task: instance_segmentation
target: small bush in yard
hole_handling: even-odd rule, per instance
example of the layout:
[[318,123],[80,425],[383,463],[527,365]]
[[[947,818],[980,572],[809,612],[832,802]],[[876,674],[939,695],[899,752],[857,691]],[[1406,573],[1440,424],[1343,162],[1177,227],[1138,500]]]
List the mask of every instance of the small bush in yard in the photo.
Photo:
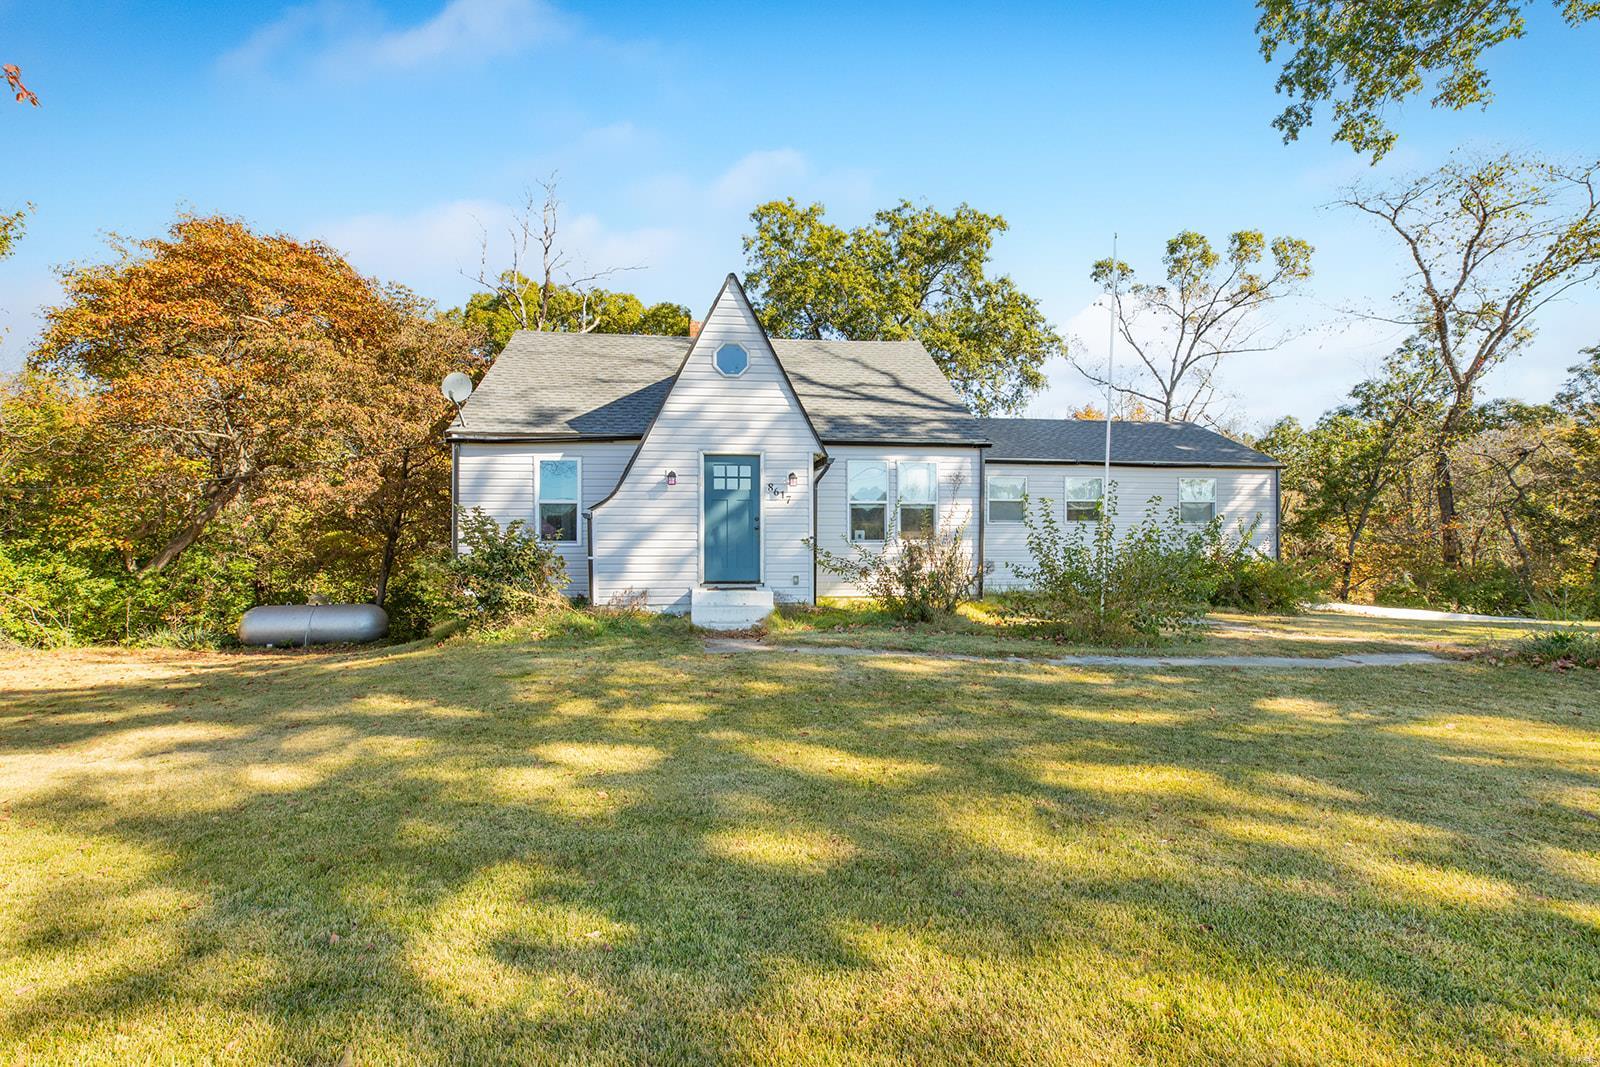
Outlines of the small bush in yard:
[[1323,592],[1323,586],[1306,571],[1293,564],[1272,558],[1255,547],[1255,535],[1260,523],[1259,519],[1234,537],[1223,532],[1221,519],[1213,519],[1198,535],[1215,583],[1210,600],[1211,606],[1253,613],[1298,614]]
[[1175,634],[1195,626],[1208,610],[1216,582],[1202,536],[1185,530],[1173,515],[1163,520],[1150,513],[1125,535],[1118,538],[1113,523],[1115,504],[1114,484],[1095,525],[1076,524],[1064,532],[1048,502],[1026,511],[1028,547],[1035,565],[1014,570],[1026,588],[1002,594],[999,605],[1006,614],[1047,624],[1073,639],[1098,644],[1116,644]]
[[459,537],[465,551],[448,559],[441,567],[441,597],[445,614],[464,621],[471,630],[492,628],[568,605],[561,591],[566,583],[565,562],[555,549],[516,519],[502,528],[493,518],[476,508],[460,516]]
[[851,544],[851,554],[839,555],[818,547],[816,560],[821,568],[854,584],[894,616],[905,621],[924,622],[954,612],[959,603],[969,596],[978,579],[971,556],[958,529],[895,540],[892,527],[882,548]]
[[1573,627],[1526,635],[1517,645],[1514,657],[1537,666],[1550,665],[1562,669],[1581,667],[1600,669],[1600,632]]

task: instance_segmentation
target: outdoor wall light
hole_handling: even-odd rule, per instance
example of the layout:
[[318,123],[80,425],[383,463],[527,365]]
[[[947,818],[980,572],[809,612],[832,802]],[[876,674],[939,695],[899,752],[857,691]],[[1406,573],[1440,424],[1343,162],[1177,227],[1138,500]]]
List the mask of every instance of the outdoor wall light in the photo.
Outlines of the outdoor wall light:
[[789,472],[787,477],[788,485],[792,488],[798,486],[798,474],[793,471]]
[[669,487],[677,485],[677,476],[675,470],[669,470],[666,475],[666,483]]

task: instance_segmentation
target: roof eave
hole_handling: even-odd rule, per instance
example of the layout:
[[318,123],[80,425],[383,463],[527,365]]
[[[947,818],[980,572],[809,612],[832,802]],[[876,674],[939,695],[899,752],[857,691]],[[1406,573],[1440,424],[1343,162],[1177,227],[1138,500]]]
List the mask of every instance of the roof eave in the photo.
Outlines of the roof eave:
[[[1111,466],[1134,467],[1200,468],[1229,469],[1282,469],[1284,464],[1275,460],[1263,462],[1188,460],[1129,460],[1112,457]],[[1028,463],[1053,465],[1098,466],[1104,463],[1103,457],[1080,458],[1044,457],[1023,457],[992,453],[987,456],[988,462],[1005,463]]]
[[639,434],[611,434],[599,435],[577,434],[555,434],[526,431],[502,431],[492,430],[476,431],[468,429],[446,431],[445,440],[450,441],[537,443],[595,443],[637,441],[641,439]]
[[950,438],[884,437],[858,438],[826,436],[820,439],[825,445],[856,446],[945,447],[992,448],[992,442]]

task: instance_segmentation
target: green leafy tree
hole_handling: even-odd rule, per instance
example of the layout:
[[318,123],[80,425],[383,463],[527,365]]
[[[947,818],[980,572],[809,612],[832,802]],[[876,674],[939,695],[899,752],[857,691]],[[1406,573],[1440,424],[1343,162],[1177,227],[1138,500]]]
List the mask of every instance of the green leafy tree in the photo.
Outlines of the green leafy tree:
[[9,214],[0,212],[0,260],[12,254],[15,244],[23,236],[26,226],[26,218],[32,206],[28,205]]
[[[634,294],[601,289],[579,290],[557,284],[546,293],[542,285],[525,277],[503,277],[494,292],[474,293],[463,307],[452,312],[450,316],[476,335],[482,337],[490,354],[501,352],[516,330],[526,329],[589,333],[687,336],[690,323],[689,308],[666,301],[647,306]],[[530,318],[528,308],[543,308]]]
[[1450,391],[1434,449],[1434,477],[1442,562],[1459,567],[1463,553],[1451,451],[1469,427],[1479,385],[1485,373],[1521,352],[1534,336],[1537,314],[1553,300],[1600,277],[1600,162],[1574,167],[1505,155],[1485,160],[1453,160],[1437,171],[1377,189],[1356,185],[1337,202],[1374,218],[1400,241],[1413,269],[1390,320],[1413,328],[1445,377]]
[[1571,458],[1564,481],[1568,493],[1563,511],[1563,537],[1577,559],[1591,598],[1592,610],[1600,611],[1600,344],[1584,350],[1588,360],[1571,368],[1572,376],[1556,398],[1556,408],[1571,421],[1566,436]]
[[765,328],[777,337],[920,341],[973,409],[981,415],[1016,410],[1046,382],[1041,368],[1050,357],[1065,354],[1065,345],[1040,308],[1009,276],[990,277],[986,270],[995,236],[1008,228],[1005,220],[962,204],[949,214],[906,201],[877,213],[870,224],[847,230],[825,221],[823,204],[801,207],[793,199],[765,203],[751,212],[755,230],[743,239],[748,265],[744,283]]
[[1114,310],[1117,334],[1135,356],[1134,374],[1108,382],[1104,371],[1082,357],[1074,361],[1080,372],[1103,388],[1109,384],[1129,405],[1147,405],[1153,418],[1191,420],[1203,415],[1216,393],[1218,366],[1229,356],[1274,349],[1286,338],[1269,334],[1262,310],[1292,292],[1311,275],[1312,246],[1304,240],[1283,235],[1268,242],[1261,231],[1243,230],[1230,234],[1225,252],[1219,253],[1204,235],[1185,230],[1168,241],[1163,258],[1166,278],[1160,282],[1142,282],[1128,263],[1106,259],[1094,263],[1090,277],[1109,291],[1115,289]]
[[1270,428],[1258,446],[1286,463],[1282,476],[1286,513],[1283,527],[1289,553],[1298,559],[1331,563],[1335,574],[1334,591],[1339,600],[1348,600],[1361,581],[1360,563],[1371,525],[1385,495],[1405,469],[1428,445],[1440,406],[1442,377],[1414,340],[1393,356],[1383,374],[1358,384],[1351,392],[1351,402],[1325,415],[1309,430],[1289,418]]
[[[1493,98],[1489,78],[1480,61],[1491,48],[1525,35],[1528,0],[1259,0],[1260,14],[1257,26],[1262,54],[1269,63],[1284,55],[1275,88],[1292,101],[1272,123],[1291,142],[1313,123],[1319,106],[1331,104],[1335,126],[1332,138],[1377,161],[1392,149],[1398,137],[1387,124],[1386,111],[1433,85],[1432,106],[1459,110],[1475,105],[1485,108]],[[1554,0],[1554,6],[1570,27],[1600,17],[1600,3],[1593,0]]]

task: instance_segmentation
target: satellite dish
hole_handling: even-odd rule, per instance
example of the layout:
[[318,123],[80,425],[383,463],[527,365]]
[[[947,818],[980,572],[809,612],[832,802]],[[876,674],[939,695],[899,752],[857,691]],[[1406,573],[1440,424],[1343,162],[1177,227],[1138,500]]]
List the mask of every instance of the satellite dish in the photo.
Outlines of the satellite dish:
[[452,372],[445,377],[441,384],[441,392],[456,408],[459,420],[464,427],[465,424],[462,405],[471,395],[474,387],[469,376],[461,372]]

